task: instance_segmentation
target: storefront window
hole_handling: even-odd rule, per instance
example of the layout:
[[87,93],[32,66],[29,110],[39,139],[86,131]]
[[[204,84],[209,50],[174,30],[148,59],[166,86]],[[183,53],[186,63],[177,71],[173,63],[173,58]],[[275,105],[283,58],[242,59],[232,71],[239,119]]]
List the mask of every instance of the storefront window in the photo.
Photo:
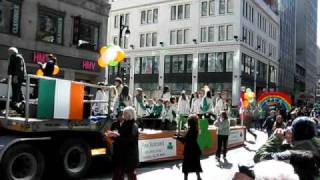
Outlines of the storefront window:
[[99,33],[99,25],[94,23],[88,22],[84,20],[82,20],[80,21],[79,32],[80,33],[79,36],[78,47],[81,48],[91,50],[97,50],[98,45]]
[[153,74],[158,74],[159,72],[159,57],[155,57],[153,63]]
[[233,70],[233,52],[227,52],[226,55],[226,72],[232,72]]
[[150,59],[146,57],[142,57],[142,66],[141,70],[142,70],[141,74],[152,74],[152,58],[150,61]]
[[193,66],[192,68],[193,64],[193,56],[191,55],[187,55],[187,73],[192,73],[192,72]]
[[165,60],[164,67],[165,65],[164,69],[165,67],[165,72],[166,74],[171,72],[171,56],[165,56]]
[[135,58],[135,64],[134,68],[135,74],[140,74],[141,68],[140,67],[141,61],[140,63],[140,58]]
[[205,72],[206,68],[206,54],[199,54],[199,72]]
[[63,44],[63,35],[64,17],[64,13],[60,12],[40,6],[39,8],[38,27],[37,38],[38,40],[56,44]]
[[7,33],[15,35],[19,35],[20,31],[20,27],[21,7],[21,2],[20,0],[10,1],[5,0],[1,0],[0,3],[0,32],[3,33]]
[[172,62],[173,66],[172,69],[172,73],[183,73],[184,71],[184,57],[182,56],[173,56],[172,58]]

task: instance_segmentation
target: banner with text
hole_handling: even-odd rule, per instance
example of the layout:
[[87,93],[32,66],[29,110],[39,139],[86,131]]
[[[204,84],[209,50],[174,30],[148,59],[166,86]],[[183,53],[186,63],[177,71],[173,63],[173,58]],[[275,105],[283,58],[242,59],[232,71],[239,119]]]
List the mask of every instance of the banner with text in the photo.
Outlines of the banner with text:
[[164,158],[172,157],[176,156],[176,140],[172,138],[162,138],[158,139],[155,139],[139,140],[139,158],[140,162],[142,162],[154,160]]
[[235,130],[231,130],[228,140],[228,145],[236,144],[241,143],[244,141],[245,135],[244,133],[245,129],[233,129]]

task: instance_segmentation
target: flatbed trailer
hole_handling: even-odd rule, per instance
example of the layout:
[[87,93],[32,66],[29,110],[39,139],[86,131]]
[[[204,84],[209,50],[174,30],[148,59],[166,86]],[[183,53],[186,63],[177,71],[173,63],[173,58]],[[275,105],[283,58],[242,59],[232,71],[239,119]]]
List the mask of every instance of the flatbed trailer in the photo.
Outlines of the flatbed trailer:
[[[9,109],[10,99],[10,86],[8,86],[7,92],[6,113],[0,117],[0,179],[16,180],[20,179],[27,180],[38,180],[43,179],[44,171],[50,169],[54,169],[56,175],[62,179],[70,178],[74,179],[78,179],[85,175],[91,164],[91,159],[94,154],[105,154],[107,151],[107,145],[104,138],[104,132],[108,125],[110,118],[106,116],[102,116],[97,119],[84,118],[76,121],[64,119],[42,119],[35,117],[29,117],[30,106],[29,102],[30,82],[30,78],[55,81],[57,79],[44,77],[39,77],[32,75],[28,75],[26,86],[25,116],[10,115]],[[100,88],[102,87],[90,84],[82,83],[84,86],[88,86],[92,88]],[[84,100],[84,103],[92,103],[95,101]],[[11,82],[11,77],[9,77],[8,84]],[[109,103],[107,102],[94,102],[97,103]]]

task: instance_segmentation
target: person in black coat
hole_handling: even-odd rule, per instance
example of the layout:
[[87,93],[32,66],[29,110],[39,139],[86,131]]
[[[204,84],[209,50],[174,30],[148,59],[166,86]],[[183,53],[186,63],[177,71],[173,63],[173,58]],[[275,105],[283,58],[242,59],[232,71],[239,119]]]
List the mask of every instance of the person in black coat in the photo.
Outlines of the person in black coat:
[[19,55],[18,49],[14,47],[12,47],[8,49],[9,58],[8,75],[11,75],[12,77],[12,84],[11,82],[12,90],[12,107],[16,108],[18,105],[16,105],[24,100],[24,98],[21,87],[22,87],[22,84],[25,78],[26,72],[25,63],[24,59],[20,53]]
[[134,107],[129,106],[123,109],[123,121],[120,121],[120,126],[114,125],[114,131],[108,131],[105,135],[114,139],[113,146],[113,153],[112,158],[114,170],[113,171],[113,180],[124,180],[124,175],[127,174],[129,180],[137,180],[136,173],[136,169],[139,163],[138,139],[139,132],[138,131],[138,127],[135,122],[136,116]]
[[267,130],[268,138],[272,135],[273,132],[272,127],[273,129],[273,125],[276,120],[275,121],[276,117],[276,113],[273,109],[270,113],[270,114],[269,118],[268,116],[263,125],[263,128]]
[[200,173],[202,170],[200,161],[200,157],[202,153],[197,141],[198,135],[198,123],[199,119],[197,115],[190,115],[188,118],[188,124],[189,128],[188,131],[184,137],[177,137],[177,139],[184,143],[184,154],[182,171],[184,174],[184,179],[187,180],[188,178],[188,173],[195,172],[198,180],[201,180]]

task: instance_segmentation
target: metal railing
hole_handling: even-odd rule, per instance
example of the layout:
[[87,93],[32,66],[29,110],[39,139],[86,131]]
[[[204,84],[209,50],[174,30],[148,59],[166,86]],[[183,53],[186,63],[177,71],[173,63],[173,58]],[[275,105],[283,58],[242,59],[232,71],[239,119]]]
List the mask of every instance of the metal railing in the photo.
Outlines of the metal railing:
[[[26,85],[25,94],[25,123],[28,124],[30,117],[30,92],[31,86],[36,86],[31,84],[31,79],[40,80],[38,79],[52,80],[56,80],[57,78],[46,77],[44,76],[39,76],[28,74],[26,78],[26,82],[25,87]],[[11,86],[12,80],[12,75],[8,76],[7,94],[6,101],[5,117],[6,121],[7,121],[9,117],[10,103],[10,97],[12,93],[10,93],[12,88]],[[92,102],[93,103],[107,103],[108,105],[108,112],[110,112],[111,108],[110,103],[111,105],[111,91],[109,91],[109,96],[108,101],[104,100],[84,100],[84,103],[90,103],[92,107]],[[83,82],[78,82],[69,80],[72,82],[78,83],[83,85],[86,87],[88,87],[97,89],[101,88],[99,89],[105,88],[110,89],[110,86],[104,86],[87,83]],[[92,114],[92,108],[90,110],[90,114]]]

